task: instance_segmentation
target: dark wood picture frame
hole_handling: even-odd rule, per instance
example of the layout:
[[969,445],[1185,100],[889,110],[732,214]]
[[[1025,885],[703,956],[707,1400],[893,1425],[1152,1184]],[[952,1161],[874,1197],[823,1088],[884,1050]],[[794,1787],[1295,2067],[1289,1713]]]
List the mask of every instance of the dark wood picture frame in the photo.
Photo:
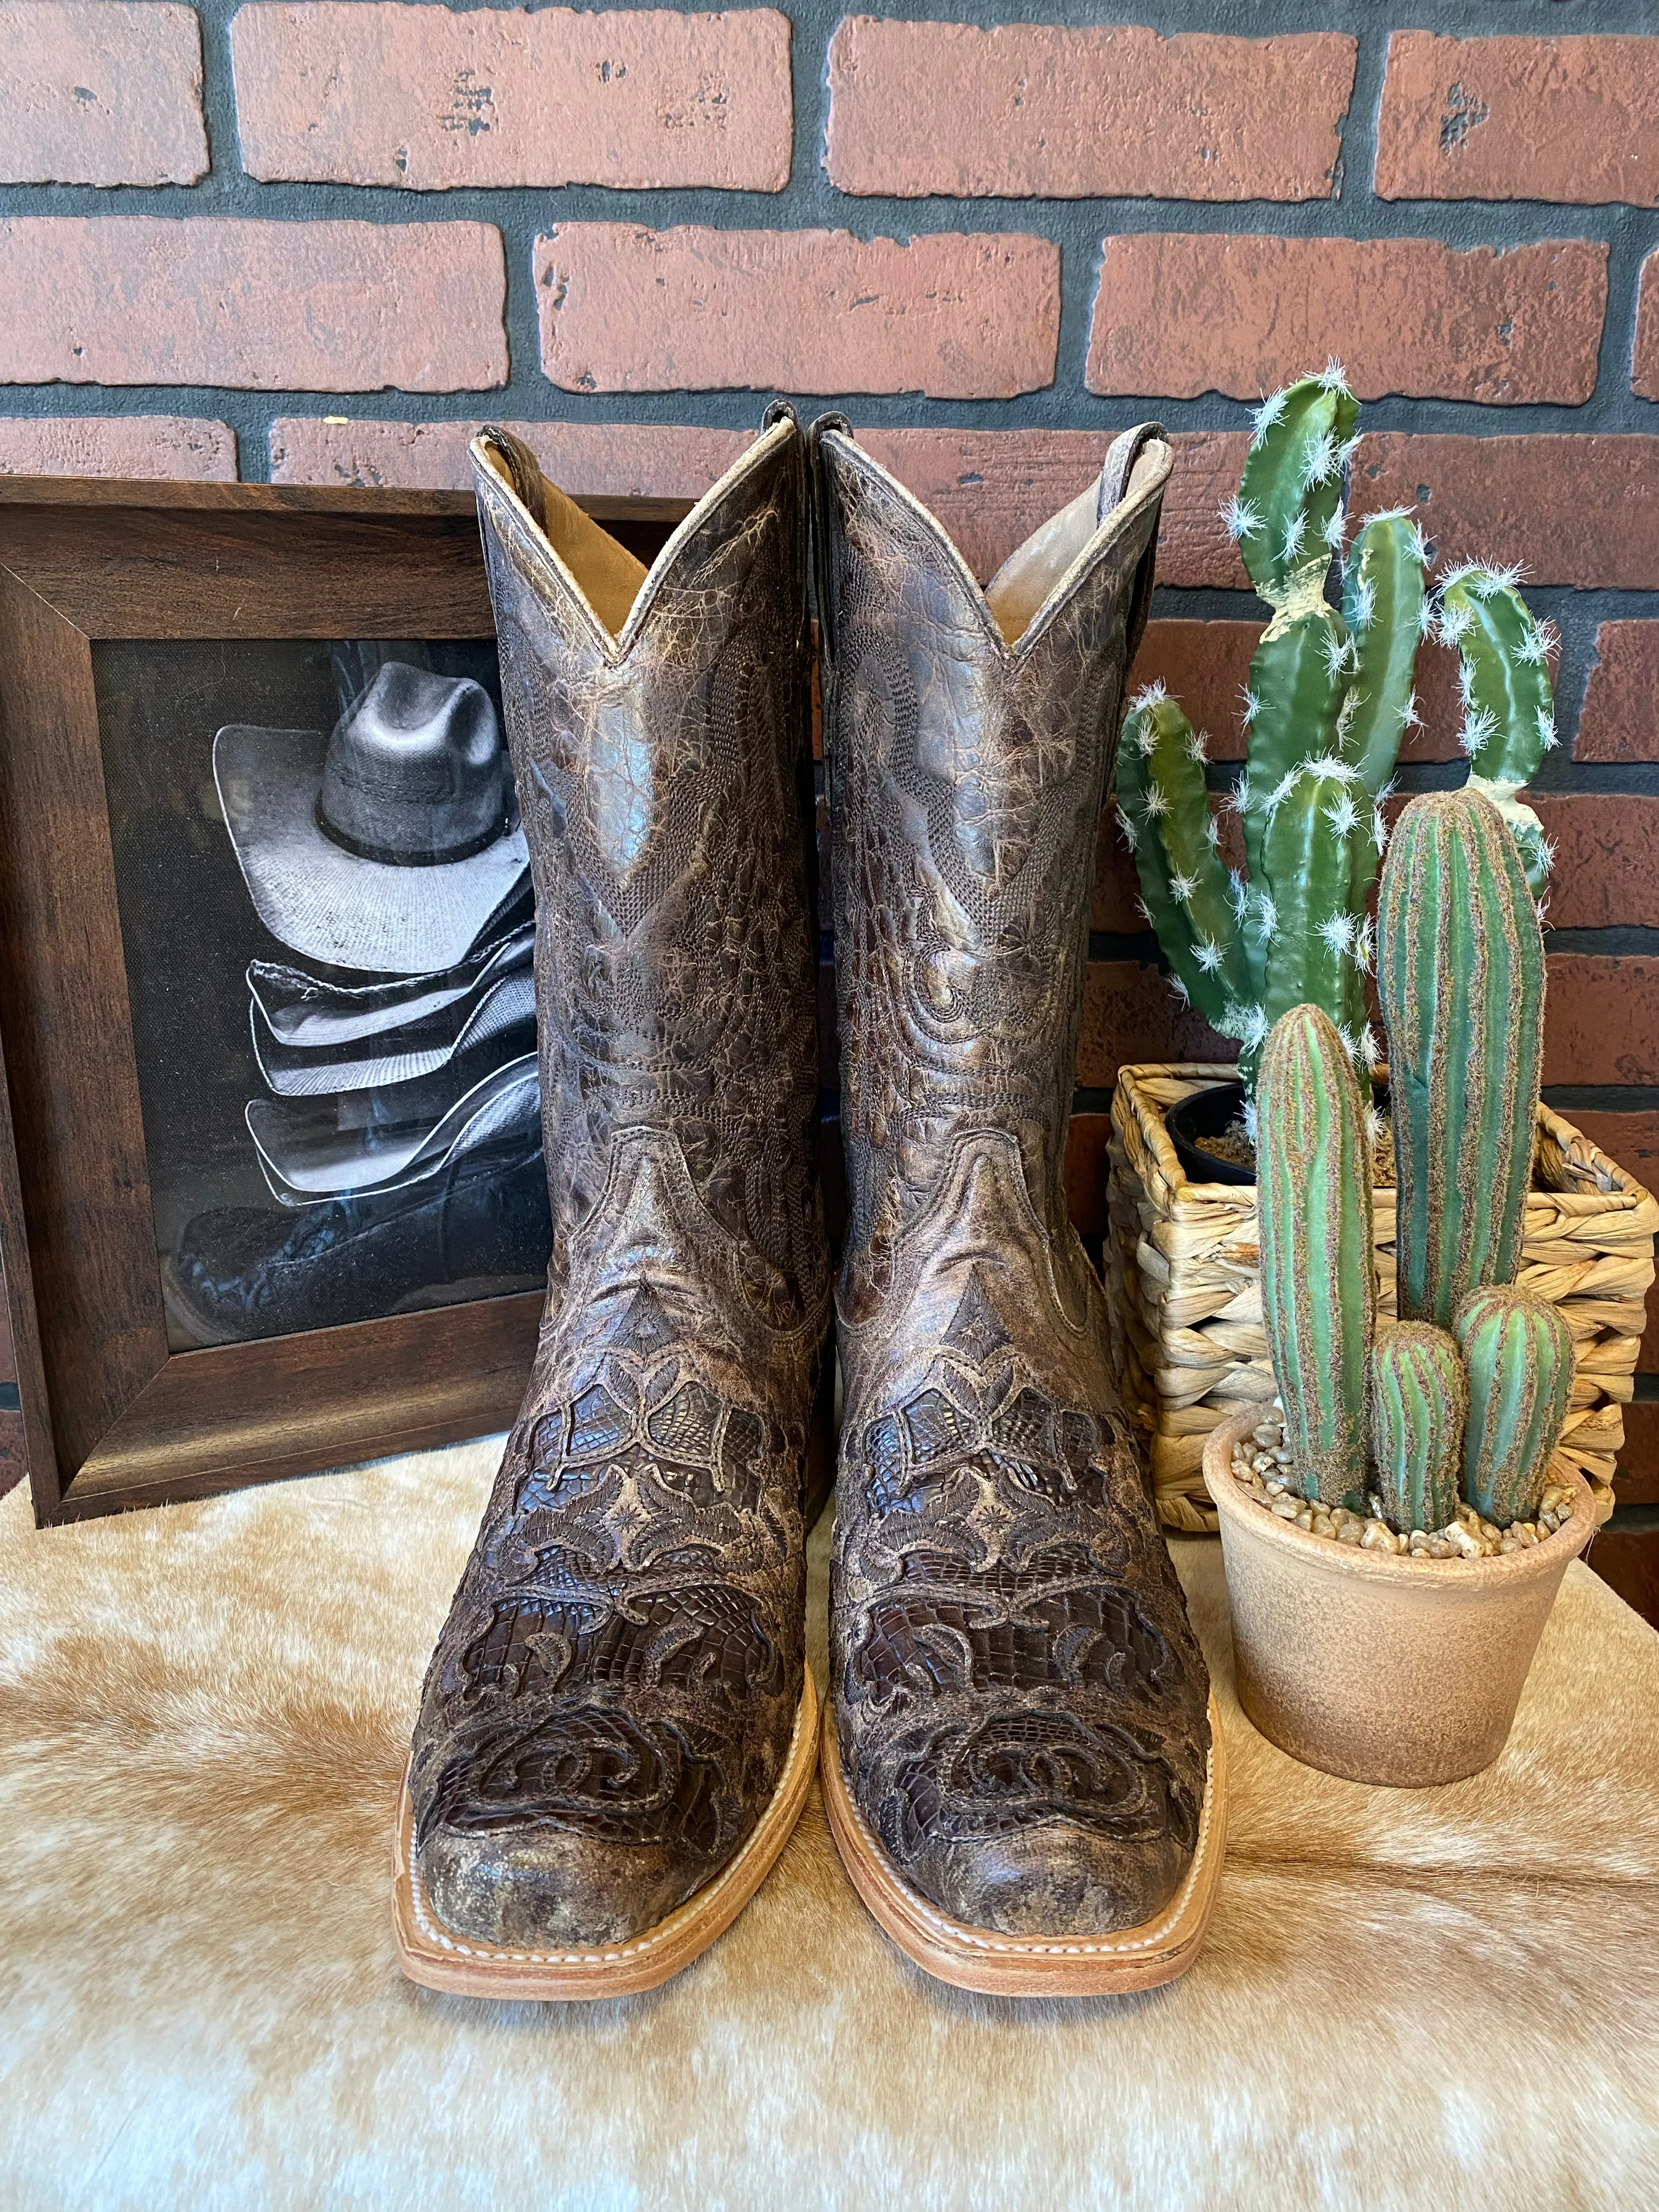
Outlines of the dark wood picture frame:
[[[34,1510],[40,1524],[185,1498],[486,1432],[510,1423],[524,1389],[542,1305],[538,1293],[506,1296],[307,1333],[183,1352],[168,1350],[94,682],[94,646],[112,640],[494,636],[473,500],[462,493],[0,478],[0,1241]],[[685,501],[615,499],[582,503],[647,560],[689,508]]]

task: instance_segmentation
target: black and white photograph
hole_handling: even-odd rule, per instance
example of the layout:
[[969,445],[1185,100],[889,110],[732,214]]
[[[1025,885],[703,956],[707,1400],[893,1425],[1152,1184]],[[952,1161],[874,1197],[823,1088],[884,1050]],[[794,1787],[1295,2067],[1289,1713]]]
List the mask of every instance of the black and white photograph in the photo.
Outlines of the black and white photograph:
[[534,918],[527,857],[501,722],[495,647],[487,641],[186,641],[103,643],[94,658],[113,853],[169,1345],[175,1351],[301,1332],[538,1286],[550,1237],[541,1152],[532,966]]

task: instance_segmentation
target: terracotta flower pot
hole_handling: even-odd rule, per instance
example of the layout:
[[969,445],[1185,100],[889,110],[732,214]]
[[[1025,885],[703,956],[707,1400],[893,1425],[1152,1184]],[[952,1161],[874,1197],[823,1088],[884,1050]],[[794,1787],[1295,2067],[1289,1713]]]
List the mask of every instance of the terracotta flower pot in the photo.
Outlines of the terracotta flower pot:
[[1572,1518],[1534,1548],[1480,1560],[1413,1560],[1318,1537],[1263,1510],[1231,1475],[1231,1450],[1261,1416],[1254,1407],[1214,1430],[1206,1442],[1203,1476],[1219,1516],[1240,1704],[1261,1733],[1304,1764],[1357,1781],[1406,1787],[1443,1784],[1480,1772],[1503,1750],[1545,1621],[1566,1567],[1593,1534],[1596,1522],[1589,1486],[1576,1474]]

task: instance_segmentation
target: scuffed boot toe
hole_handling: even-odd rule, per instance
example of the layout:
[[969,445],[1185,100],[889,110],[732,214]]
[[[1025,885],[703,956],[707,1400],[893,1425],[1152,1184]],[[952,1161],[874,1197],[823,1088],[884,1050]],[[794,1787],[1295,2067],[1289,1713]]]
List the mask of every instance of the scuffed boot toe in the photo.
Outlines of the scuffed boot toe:
[[963,1923],[1013,1936],[1062,1939],[1094,1937],[1134,1928],[1155,1918],[1176,1895],[1192,1856],[1172,1836],[1121,1842],[1063,1819],[995,1838],[958,1842],[937,1853],[915,1876],[933,1901]]
[[450,1930],[498,1946],[535,1949],[608,1948],[628,1942],[665,1918],[708,1879],[713,1869],[665,1844],[617,1844],[532,1822],[479,1832],[438,1826],[419,1848],[416,1863],[434,1911]]
[[506,1946],[586,1947],[625,1942],[658,1923],[715,1875],[738,1845],[742,1824],[721,1810],[722,1795],[710,1763],[690,1752],[680,1730],[663,1720],[644,1722],[614,1705],[586,1703],[553,1710],[526,1731],[488,1729],[479,1736],[451,1741],[446,1755],[415,1778],[417,1868],[433,1907],[451,1930]]
[[1158,1918],[1176,1895],[1193,1859],[1201,1825],[1201,1799],[1184,1778],[1203,1758],[1203,1745],[1164,1747],[1114,1724],[1096,1698],[1078,1697],[1090,1717],[1016,1694],[984,1702],[953,1729],[927,1724],[890,1743],[877,1760],[862,1808],[902,1880],[959,1923],[1014,1937],[1082,1942],[1139,1928]]

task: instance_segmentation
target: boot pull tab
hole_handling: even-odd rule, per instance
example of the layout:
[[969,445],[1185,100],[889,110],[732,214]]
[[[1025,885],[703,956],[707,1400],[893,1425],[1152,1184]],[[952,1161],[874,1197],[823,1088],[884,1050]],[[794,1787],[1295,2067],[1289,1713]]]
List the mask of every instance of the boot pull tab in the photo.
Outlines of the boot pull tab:
[[[1124,499],[1135,462],[1149,441],[1167,436],[1161,423],[1148,422],[1135,426],[1115,440],[1102,470],[1097,509],[1097,528]],[[1156,536],[1138,564],[1125,617],[1126,672],[1133,665],[1149,617],[1154,580],[1157,549]]]
[[[787,422],[797,433],[800,442],[798,449],[804,457],[799,461],[797,478],[805,519],[806,549],[805,557],[809,580],[811,574],[811,532],[813,497],[809,438],[802,428],[797,410],[788,399],[776,398],[768,404],[762,418],[761,433],[763,436],[780,424]],[[810,606],[805,608],[802,618],[804,630],[810,635]]]
[[490,454],[503,465],[512,489],[539,527],[545,532],[546,520],[543,477],[538,460],[525,441],[501,425],[484,425],[477,435]]
[[1159,422],[1143,422],[1120,434],[1112,444],[1100,475],[1096,517],[1097,527],[1124,499],[1134,464],[1147,444],[1154,439],[1163,441],[1167,434]]
[[834,723],[831,698],[836,651],[831,576],[830,512],[832,495],[822,443],[824,435],[834,431],[852,437],[851,422],[838,410],[819,416],[811,425],[807,436],[811,574],[817,625],[824,796],[832,814],[836,805],[832,730]]
[[807,436],[811,495],[811,563],[821,661],[827,665],[834,658],[833,618],[831,605],[829,516],[831,495],[828,471],[822,449],[823,437],[832,432],[852,437],[852,425],[843,412],[830,411],[815,418]]

